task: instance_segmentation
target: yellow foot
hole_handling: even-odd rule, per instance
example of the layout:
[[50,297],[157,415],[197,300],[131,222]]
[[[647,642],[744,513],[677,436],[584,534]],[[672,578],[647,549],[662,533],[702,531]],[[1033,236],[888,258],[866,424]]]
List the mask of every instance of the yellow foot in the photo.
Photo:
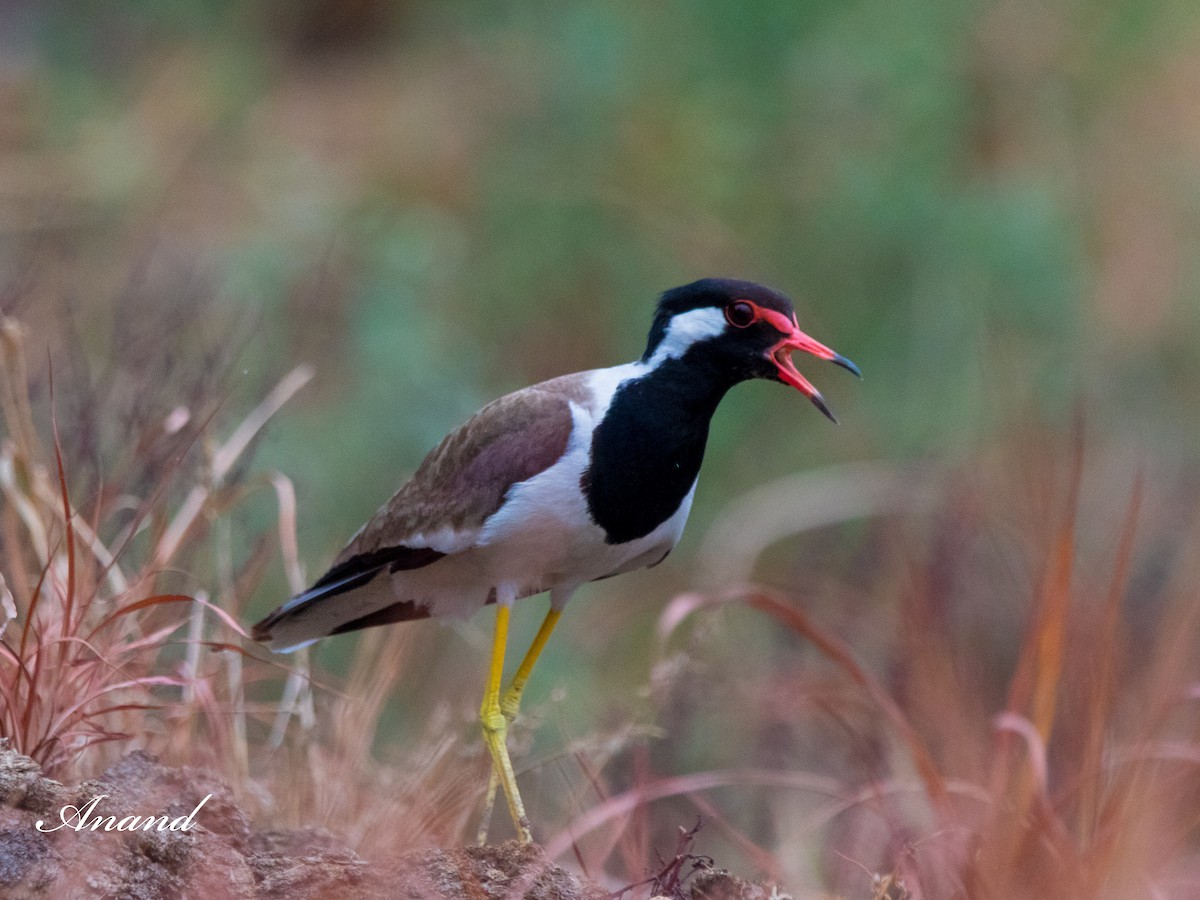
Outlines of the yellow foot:
[[489,769],[488,783],[484,805],[476,837],[477,846],[485,846],[487,843],[498,785],[498,781],[494,764]]
[[[481,846],[486,845],[498,787],[500,783],[495,763],[490,769],[484,805],[479,828],[477,832],[477,844]],[[508,727],[512,724],[518,716],[523,686],[513,683],[501,695],[500,708]]]
[[506,743],[508,721],[498,709],[483,712],[481,716],[484,738],[492,757],[493,766],[489,781],[488,794],[485,804],[484,817],[478,836],[481,844],[486,842],[488,826],[498,783],[503,789],[519,840],[526,843],[532,841],[530,826],[517,786]]
[[522,693],[536,661],[561,615],[561,607],[571,595],[568,589],[553,603],[511,682],[501,698],[500,686],[510,613],[507,603],[497,602],[497,614],[491,663],[481,714],[484,737],[493,761],[486,795],[482,820],[476,836],[480,845],[486,842],[498,784],[502,786],[520,841],[531,842],[530,828],[517,787],[506,743],[507,727],[518,715]]

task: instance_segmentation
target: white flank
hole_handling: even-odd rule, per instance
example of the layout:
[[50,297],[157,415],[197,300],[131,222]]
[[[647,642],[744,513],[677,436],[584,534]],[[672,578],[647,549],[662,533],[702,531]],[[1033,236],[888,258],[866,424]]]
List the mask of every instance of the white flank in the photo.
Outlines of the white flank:
[[664,337],[649,360],[649,368],[654,368],[667,359],[682,357],[694,343],[713,338],[725,331],[726,323],[723,311],[714,307],[705,307],[676,315],[671,320]]
[[598,578],[649,566],[659,561],[679,540],[691,506],[694,485],[673,515],[645,537],[616,545],[606,543],[604,531],[590,517],[580,481],[588,462],[592,435],[622,383],[646,373],[657,364],[725,327],[719,310],[700,310],[678,316],[650,363],[637,362],[593,371],[588,380],[589,400],[570,404],[574,427],[561,459],[542,472],[511,487],[501,508],[477,529],[442,529],[408,537],[406,545],[428,547],[447,554],[447,558],[421,568],[390,573],[328,601],[319,598],[305,609],[309,596],[324,590],[306,592],[289,603],[298,614],[277,624],[271,648],[295,649],[311,642],[313,634],[325,635],[338,626],[400,601],[413,602],[434,617],[466,617],[485,606],[494,587],[501,604],[550,589],[552,605],[562,607],[578,585]]
[[435,531],[429,532],[422,532],[405,537],[403,544],[407,547],[418,549],[427,548],[447,555],[457,553],[474,545],[478,535],[478,530],[473,528],[461,530],[446,526]]

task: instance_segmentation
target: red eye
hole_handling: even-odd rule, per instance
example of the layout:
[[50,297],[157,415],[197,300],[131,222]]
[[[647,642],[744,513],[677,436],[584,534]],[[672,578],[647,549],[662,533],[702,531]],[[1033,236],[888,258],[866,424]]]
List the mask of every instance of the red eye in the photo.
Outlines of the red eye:
[[746,328],[756,320],[756,309],[752,303],[745,301],[736,301],[725,307],[725,317],[730,324],[738,328]]

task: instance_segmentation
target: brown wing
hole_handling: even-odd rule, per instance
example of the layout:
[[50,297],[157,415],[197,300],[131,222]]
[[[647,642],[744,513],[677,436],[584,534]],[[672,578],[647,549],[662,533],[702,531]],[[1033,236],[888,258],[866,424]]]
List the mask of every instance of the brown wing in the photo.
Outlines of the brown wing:
[[368,522],[335,560],[335,568],[360,555],[386,552],[391,548],[425,549],[422,541],[411,542],[418,537],[449,531],[470,535],[498,510],[512,485],[540,473],[559,459],[565,451],[573,425],[568,396],[551,389],[560,379],[500,397],[451,433],[427,455],[411,479]]
[[[553,465],[565,452],[573,425],[570,400],[586,402],[584,374],[555,379],[505,396],[488,405],[454,431],[429,453],[410,480],[367,522],[313,587],[287,602],[253,627],[254,639],[292,645],[306,639],[367,626],[424,617],[427,611],[407,601],[390,605],[354,622],[334,624],[340,616],[326,603],[371,583],[383,570],[394,572],[424,567],[452,552],[470,545],[482,524],[500,508],[510,488]],[[462,545],[430,547],[427,537],[434,534]]]

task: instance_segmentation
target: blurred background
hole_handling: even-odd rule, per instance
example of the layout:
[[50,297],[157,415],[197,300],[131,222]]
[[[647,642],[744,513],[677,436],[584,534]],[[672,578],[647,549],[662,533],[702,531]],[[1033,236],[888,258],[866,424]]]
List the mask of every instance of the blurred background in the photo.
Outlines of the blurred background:
[[[296,485],[301,556],[312,578],[443,434],[487,400],[536,380],[638,357],[658,291],[708,274],[762,280],[795,298],[802,328],[860,364],[865,381],[798,359],[840,418],[839,428],[778,385],[754,384],[733,392],[717,415],[688,535],[666,565],[581,591],[534,679],[528,701],[548,712],[535,744],[545,755],[616,721],[669,727],[641,763],[671,775],[778,750],[780,742],[693,714],[674,723],[652,702],[657,620],[673,596],[696,585],[700,548],[746,491],[802,471],[833,472],[826,486],[856,483],[833,465],[870,461],[898,473],[944,466],[969,479],[997,454],[989,489],[1019,509],[1003,528],[1041,519],[1039,482],[1022,483],[1036,440],[1052,442],[1079,416],[1097,453],[1094,512],[1102,546],[1117,530],[1136,470],[1143,473],[1171,525],[1198,495],[1200,355],[1200,7],[1193,2],[980,0],[654,3],[584,0],[556,3],[162,0],[105,4],[0,1],[0,310],[24,321],[43,402],[47,355],[54,359],[64,444],[100,478],[128,435],[125,423],[216,397],[217,421],[236,421],[294,364],[311,362],[317,374],[256,445],[253,468],[283,471]],[[754,565],[758,581],[810,592],[812,612],[879,661],[897,618],[874,589],[887,528],[854,521],[786,539]],[[419,731],[443,690],[473,709],[491,618],[458,627],[416,626],[405,648],[423,661],[399,687],[383,733]],[[801,663],[803,650],[755,619],[728,617],[700,681]],[[996,614],[992,589],[971,620],[984,665],[1010,671],[1023,607]],[[274,523],[272,498],[263,495],[236,512],[235,533],[255,536]],[[281,567],[272,566],[248,607],[253,620],[289,593]],[[316,650],[317,664],[335,680],[357,639],[338,639]],[[520,613],[518,642],[532,634],[543,609],[536,600]],[[556,790],[554,771],[529,788],[535,806]],[[980,632],[992,616],[1010,628]],[[984,703],[1003,703],[1003,681]]]

